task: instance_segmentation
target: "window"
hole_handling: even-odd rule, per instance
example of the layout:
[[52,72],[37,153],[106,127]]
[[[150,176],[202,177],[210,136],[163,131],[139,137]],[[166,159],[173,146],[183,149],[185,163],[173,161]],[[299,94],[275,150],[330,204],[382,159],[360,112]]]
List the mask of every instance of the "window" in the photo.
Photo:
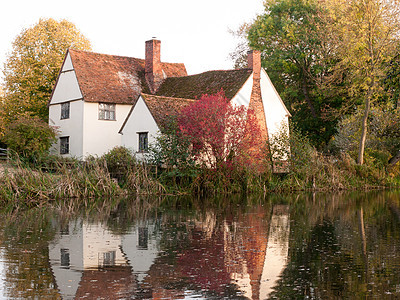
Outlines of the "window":
[[138,133],[139,137],[139,143],[138,152],[147,152],[148,150],[148,133],[146,132],[141,132],[143,133]]
[[66,102],[68,103],[62,103],[61,106],[61,119],[69,119],[70,117],[70,102]]
[[68,154],[69,152],[69,137],[60,137],[60,154]]
[[102,120],[115,120],[115,104],[111,104],[99,103],[99,119]]
[[116,256],[116,251],[109,251],[111,252],[107,252],[103,253],[103,266],[115,266]]
[[60,258],[61,266],[67,269],[69,269],[70,265],[70,256],[69,249],[62,249],[64,248],[60,249],[61,259]]
[[138,230],[138,242],[137,249],[143,250],[147,250],[148,248],[148,228],[144,227],[139,227]]

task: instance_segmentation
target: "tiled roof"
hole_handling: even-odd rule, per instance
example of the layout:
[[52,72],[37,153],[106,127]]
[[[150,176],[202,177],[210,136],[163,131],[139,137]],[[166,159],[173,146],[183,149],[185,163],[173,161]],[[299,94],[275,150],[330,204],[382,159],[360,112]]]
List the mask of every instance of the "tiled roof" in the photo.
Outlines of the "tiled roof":
[[[180,111],[186,106],[196,101],[197,100],[179,98],[167,97],[153,95],[147,94],[141,94],[141,95],[149,110],[156,122],[161,131],[162,130],[167,121],[171,119],[172,116],[177,116]],[[134,109],[137,102],[135,102],[131,109],[122,126],[119,133],[122,133],[126,124],[129,119],[131,114]]]
[[228,99],[232,99],[247,80],[252,72],[252,69],[241,69],[237,70],[215,71],[210,71],[195,75],[180,77],[167,78],[162,84],[156,93],[156,95],[161,96],[182,98],[189,99],[199,99],[204,94],[213,94],[218,93],[222,89]]
[[160,128],[162,128],[166,121],[170,119],[172,115],[175,116],[185,107],[191,103],[192,103],[196,100],[168,97],[158,96],[146,94],[142,94],[142,98],[143,98],[153,117]]
[[[99,102],[123,104],[132,104],[139,96],[143,92],[150,92],[145,79],[144,60],[135,58],[95,53],[70,49],[69,51],[81,90],[85,101],[92,102]],[[162,63],[163,72],[169,77],[178,76],[186,76],[187,74],[184,64],[176,63]]]

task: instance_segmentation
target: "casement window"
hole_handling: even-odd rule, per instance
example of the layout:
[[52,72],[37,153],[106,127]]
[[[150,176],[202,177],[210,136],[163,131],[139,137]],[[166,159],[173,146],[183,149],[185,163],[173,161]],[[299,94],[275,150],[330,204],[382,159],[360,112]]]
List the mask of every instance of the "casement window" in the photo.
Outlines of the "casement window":
[[115,111],[115,104],[113,104],[99,103],[99,120],[116,120]]
[[107,252],[103,253],[103,266],[115,266],[116,258],[116,251],[109,251],[111,252]]
[[60,154],[68,154],[69,152],[69,137],[60,137]]
[[139,141],[138,153],[139,152],[147,152],[148,150],[148,132],[140,132],[142,133],[138,133]]
[[65,102],[67,103],[62,103],[61,106],[61,118],[59,119],[69,119],[70,117],[70,102]]
[[147,250],[148,248],[148,228],[146,227],[139,227],[138,230],[138,242],[137,249],[142,250]]
[[60,254],[61,258],[60,259],[61,267],[65,269],[69,269],[70,267],[70,254],[69,249],[61,248],[60,250]]

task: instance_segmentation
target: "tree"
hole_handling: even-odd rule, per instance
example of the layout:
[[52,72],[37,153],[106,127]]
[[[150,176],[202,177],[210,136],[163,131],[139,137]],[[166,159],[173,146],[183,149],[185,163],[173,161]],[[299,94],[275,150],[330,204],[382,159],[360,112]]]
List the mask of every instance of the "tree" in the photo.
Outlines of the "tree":
[[161,125],[161,134],[156,137],[156,142],[154,145],[150,145],[151,158],[153,163],[157,165],[164,165],[169,171],[175,175],[194,175],[196,170],[195,165],[195,161],[190,152],[191,146],[191,142],[189,138],[180,131],[178,121],[178,116],[171,116],[165,120]]
[[5,126],[4,116],[1,112],[5,109],[3,108],[4,104],[4,93],[1,86],[0,87],[0,146],[1,144],[1,139],[4,134]]
[[396,54],[399,44],[400,27],[398,18],[399,10],[399,4],[397,0],[354,0],[349,2],[340,0],[332,0],[340,14],[338,15],[337,24],[337,32],[340,37],[340,45],[339,49],[340,63],[337,64],[337,72],[346,74],[347,85],[353,97],[361,100],[363,113],[360,124],[361,132],[359,142],[357,164],[363,164],[365,147],[368,128],[368,122],[371,106],[376,99],[384,93],[384,80],[386,76],[389,63]]
[[17,116],[25,113],[32,116],[37,116],[45,122],[48,118],[48,112],[47,105],[61,65],[67,49],[71,47],[82,50],[90,50],[90,43],[79,31],[74,24],[65,20],[58,21],[51,19],[41,19],[33,27],[25,29],[16,37],[12,45],[12,51],[8,57],[4,67],[4,91],[5,95],[1,114],[5,122],[8,123],[16,119]]
[[178,123],[180,131],[183,135],[188,138],[193,148],[192,155],[205,166],[217,169],[223,166],[232,164],[241,167],[250,167],[259,164],[265,153],[261,152],[267,142],[261,140],[261,130],[254,112],[246,107],[233,105],[225,96],[224,92],[222,91],[213,95],[203,95],[199,100],[194,102],[183,109],[178,119]]
[[248,27],[247,34],[249,46],[262,52],[262,63],[278,91],[293,115],[293,121],[302,132],[307,134],[315,144],[321,148],[326,144],[334,133],[337,120],[335,116],[328,114],[331,110],[340,107],[343,98],[336,86],[324,89],[325,80],[331,75],[332,67],[335,63],[335,50],[336,44],[332,42],[333,34],[329,25],[331,15],[327,9],[321,5],[321,1],[313,0],[266,0],[265,5],[265,11],[256,18]]
[[20,116],[15,121],[8,126],[4,134],[3,140],[4,140],[8,147],[22,157],[32,161],[36,160],[40,157],[47,154],[51,146],[56,141],[56,131],[45,122],[41,120],[36,116],[27,118],[28,117]]

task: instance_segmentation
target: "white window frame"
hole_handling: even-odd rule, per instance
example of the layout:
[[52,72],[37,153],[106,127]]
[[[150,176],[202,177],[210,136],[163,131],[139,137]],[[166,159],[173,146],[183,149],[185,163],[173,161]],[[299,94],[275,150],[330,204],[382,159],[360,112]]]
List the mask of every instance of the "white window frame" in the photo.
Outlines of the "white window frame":
[[103,103],[99,103],[98,118],[100,120],[108,120],[115,121],[116,119],[116,106],[115,104]]

